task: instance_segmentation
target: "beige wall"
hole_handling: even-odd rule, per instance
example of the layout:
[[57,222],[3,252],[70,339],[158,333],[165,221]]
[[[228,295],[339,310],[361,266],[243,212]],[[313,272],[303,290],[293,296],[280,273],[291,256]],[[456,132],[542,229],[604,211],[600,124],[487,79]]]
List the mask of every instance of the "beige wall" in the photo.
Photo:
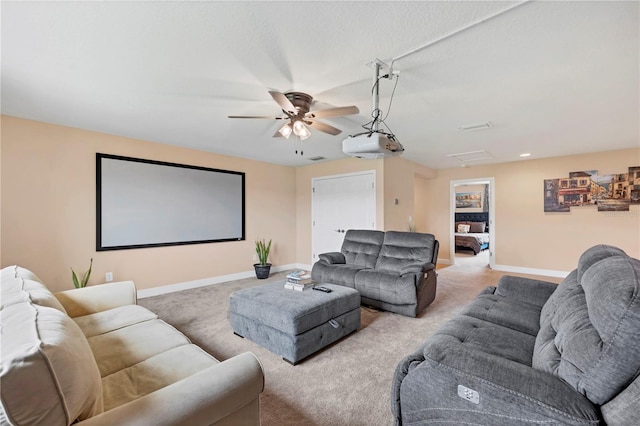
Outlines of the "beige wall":
[[[311,259],[311,179],[318,177],[376,170],[378,230],[407,230],[409,216],[414,216],[419,231],[434,233],[441,243],[440,259],[447,261],[449,256],[450,184],[452,180],[495,178],[496,213],[496,264],[514,267],[566,271],[573,269],[580,252],[592,245],[604,242],[618,246],[634,257],[640,257],[640,205],[633,205],[629,212],[597,212],[594,206],[572,208],[571,213],[543,213],[543,179],[567,176],[570,171],[597,170],[602,174],[626,172],[628,166],[640,166],[640,149],[636,149],[518,162],[480,167],[456,168],[434,171],[408,160],[408,156],[378,160],[347,159],[293,168],[113,136],[2,116],[1,143],[1,265],[21,264],[34,270],[55,290],[70,288],[70,266],[83,272],[92,256],[95,262],[92,283],[102,282],[106,271],[113,272],[116,280],[133,279],[140,289],[250,271],[256,237],[274,238],[274,248],[270,259],[274,265],[309,264]],[[246,173],[247,195],[247,241],[102,252],[95,252],[95,156],[97,152],[241,171]]]
[[409,221],[409,216],[413,217],[416,213],[415,198],[416,176],[424,178],[434,178],[437,173],[433,170],[402,157],[390,157],[384,159],[384,230],[403,231],[408,231]]
[[414,229],[418,232],[428,232],[428,211],[429,207],[428,179],[417,175],[414,178],[414,204],[415,208],[413,218],[412,218],[416,228]]
[[[2,116],[1,192],[2,266],[20,264],[33,270],[54,290],[71,289],[70,266],[79,272],[87,269],[90,257],[94,257],[94,269],[90,283],[102,282],[107,271],[113,272],[115,280],[134,280],[140,289],[244,272],[252,270],[255,239],[263,237],[274,241],[270,260],[275,266],[296,262],[296,247],[295,210],[282,207],[296,205],[296,173],[294,168],[214,154],[14,118]],[[95,250],[95,152],[246,172],[246,241],[99,252]]]
[[495,177],[495,265],[563,271],[569,271],[575,268],[579,255],[588,247],[602,243],[616,245],[635,257],[640,257],[640,205],[632,205],[629,212],[598,212],[595,206],[573,207],[569,213],[544,213],[543,208],[543,179],[566,177],[571,171],[598,170],[600,174],[625,173],[630,166],[640,165],[640,149],[623,150],[537,160],[528,160],[489,166],[447,169],[438,171],[438,177],[429,181],[429,192],[433,199],[429,215],[429,228],[441,242],[440,259],[446,259],[449,255],[449,231],[450,181],[455,180]]

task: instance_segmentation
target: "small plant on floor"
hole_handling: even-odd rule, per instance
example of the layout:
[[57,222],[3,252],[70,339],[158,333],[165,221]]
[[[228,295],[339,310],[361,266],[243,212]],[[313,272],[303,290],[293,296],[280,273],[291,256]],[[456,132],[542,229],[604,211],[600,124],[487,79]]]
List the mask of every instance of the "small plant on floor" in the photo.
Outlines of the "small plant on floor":
[[255,273],[258,279],[264,279],[268,278],[270,271],[271,264],[268,262],[268,258],[271,247],[272,242],[270,239],[268,243],[263,239],[258,239],[260,240],[256,240],[256,251],[259,263],[254,264]]
[[86,287],[87,284],[91,274],[92,268],[92,263],[93,259],[91,257],[90,265],[89,269],[84,273],[81,280],[78,280],[78,277],[73,268],[71,268],[72,274],[72,280],[75,287],[76,288],[82,288]]
[[264,239],[256,241],[256,252],[258,257],[259,263],[261,266],[267,265],[268,256],[271,248],[272,240],[270,240],[267,244]]

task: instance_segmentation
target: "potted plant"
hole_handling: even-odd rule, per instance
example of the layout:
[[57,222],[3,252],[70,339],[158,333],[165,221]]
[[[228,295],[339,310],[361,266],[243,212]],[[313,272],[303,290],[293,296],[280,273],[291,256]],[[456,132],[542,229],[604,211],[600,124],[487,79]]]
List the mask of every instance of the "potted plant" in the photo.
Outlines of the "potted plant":
[[72,281],[76,289],[77,288],[82,288],[86,287],[90,277],[92,269],[92,264],[93,260],[91,257],[90,265],[89,269],[84,273],[81,280],[79,280],[77,275],[75,271],[71,267],[72,275]]
[[271,264],[267,262],[272,243],[271,239],[267,244],[264,239],[260,239],[255,241],[256,252],[258,257],[259,263],[254,264],[255,274],[258,279],[264,279],[268,278],[270,271]]

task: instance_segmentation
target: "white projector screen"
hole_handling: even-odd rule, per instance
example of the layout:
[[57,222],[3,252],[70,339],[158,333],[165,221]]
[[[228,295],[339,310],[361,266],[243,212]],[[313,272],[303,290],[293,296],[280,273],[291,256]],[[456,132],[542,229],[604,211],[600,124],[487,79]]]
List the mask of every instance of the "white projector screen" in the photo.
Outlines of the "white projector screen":
[[96,250],[100,251],[241,240],[245,239],[245,173],[96,153]]

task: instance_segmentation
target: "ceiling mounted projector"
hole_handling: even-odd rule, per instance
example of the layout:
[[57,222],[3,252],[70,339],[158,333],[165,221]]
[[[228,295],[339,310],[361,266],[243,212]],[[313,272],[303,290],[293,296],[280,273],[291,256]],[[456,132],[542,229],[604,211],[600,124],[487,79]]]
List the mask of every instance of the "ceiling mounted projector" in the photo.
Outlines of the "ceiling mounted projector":
[[[372,91],[373,95],[373,102],[372,121],[362,126],[362,127],[369,131],[350,136],[343,141],[343,152],[347,155],[358,158],[369,159],[373,159],[400,154],[405,150],[393,133],[388,133],[379,129],[380,124],[384,124],[388,128],[381,117],[382,113],[379,107],[379,82],[381,78],[392,78],[396,75],[396,85],[398,73],[394,73],[389,66],[388,73],[382,77],[379,75],[381,66],[387,67],[387,65],[377,59],[370,64],[374,70]],[[393,92],[390,99],[393,100]],[[389,108],[392,105],[390,100]]]
[[355,136],[349,137],[343,141],[343,152],[348,155],[353,157],[367,159],[374,159],[401,154],[404,150],[401,144],[391,135],[380,133],[369,133]]

